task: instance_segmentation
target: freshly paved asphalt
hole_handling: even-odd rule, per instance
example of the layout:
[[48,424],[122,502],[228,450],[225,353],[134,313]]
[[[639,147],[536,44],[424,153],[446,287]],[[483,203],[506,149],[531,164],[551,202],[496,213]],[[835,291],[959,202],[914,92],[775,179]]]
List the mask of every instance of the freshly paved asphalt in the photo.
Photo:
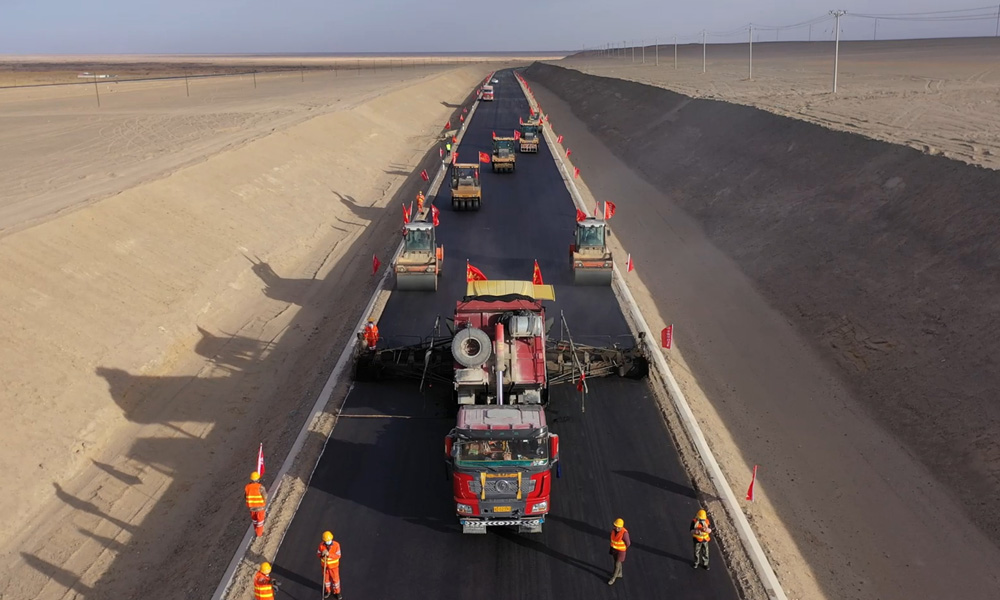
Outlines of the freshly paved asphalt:
[[[310,483],[310,487],[275,559],[275,576],[284,583],[278,598],[319,599],[322,573],[315,553],[322,531],[330,528],[342,545],[341,573],[344,597],[353,600],[428,598],[609,598],[736,599],[738,595],[713,541],[713,570],[693,570],[689,524],[698,507],[689,479],[681,465],[647,382],[605,379],[590,381],[585,413],[574,385],[553,387],[547,412],[553,431],[561,436],[562,477],[554,482],[552,510],[540,535],[521,535],[501,527],[484,535],[462,535],[456,521],[443,459],[443,438],[453,426],[455,412],[449,389],[431,388],[420,394],[415,383],[356,384]],[[483,208],[477,212],[451,212],[447,188],[436,203],[441,211],[438,239],[445,247],[444,275],[438,292],[393,292],[378,325],[387,344],[409,344],[432,333],[435,317],[440,315],[442,331],[465,287],[466,258],[492,279],[530,279],[535,258],[547,283],[556,284],[556,302],[545,304],[549,317],[564,311],[576,341],[598,345],[629,332],[610,288],[574,287],[568,261],[576,211],[544,142],[537,155],[518,155],[515,174],[494,174],[483,164]],[[529,108],[510,72],[500,73],[494,102],[480,104],[459,150],[461,162],[476,160],[479,150],[490,152],[492,131],[509,134]],[[633,542],[624,567],[625,577],[610,588],[607,583],[612,564],[608,552],[611,521],[623,517]]]

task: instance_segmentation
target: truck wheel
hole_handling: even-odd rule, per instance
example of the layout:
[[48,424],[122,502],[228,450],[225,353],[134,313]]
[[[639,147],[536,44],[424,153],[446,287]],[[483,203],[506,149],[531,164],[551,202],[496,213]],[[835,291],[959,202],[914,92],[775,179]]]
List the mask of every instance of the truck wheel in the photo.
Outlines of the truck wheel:
[[480,367],[488,361],[492,353],[492,343],[488,335],[479,328],[469,327],[459,331],[454,337],[452,343],[452,354],[455,361],[466,368]]

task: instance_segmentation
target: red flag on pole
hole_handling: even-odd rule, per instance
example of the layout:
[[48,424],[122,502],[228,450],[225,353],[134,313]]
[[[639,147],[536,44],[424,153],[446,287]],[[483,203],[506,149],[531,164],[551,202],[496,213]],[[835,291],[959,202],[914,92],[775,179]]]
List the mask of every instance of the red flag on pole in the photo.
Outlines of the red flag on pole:
[[479,161],[482,163],[486,164],[490,164],[491,162],[491,157],[488,153],[480,151],[479,154]]
[[587,217],[586,213],[585,213],[579,209],[576,209],[576,219],[578,222],[586,219]]
[[533,285],[543,285],[543,280],[542,276],[537,260],[535,260],[533,273],[532,280]]
[[536,115],[535,114],[535,110],[531,107],[529,105],[529,114],[532,116]]
[[576,386],[577,390],[578,391],[583,392],[585,388],[585,375],[581,370],[581,374]]
[[468,108],[467,107],[463,107],[463,113],[467,113],[468,112]]
[[407,204],[403,204],[402,207],[404,224],[406,224],[410,222],[410,218],[411,216],[410,211],[406,205]]
[[751,502],[754,501],[754,487],[758,466],[754,465],[753,469],[752,478],[746,496],[746,500]]
[[634,270],[634,263],[632,259],[631,255],[629,252],[627,259],[627,272],[630,272]]
[[595,203],[594,212],[593,211],[594,218],[597,218],[599,213],[598,212],[599,206],[599,202],[597,203]]
[[263,476],[265,472],[265,464],[263,451],[261,442],[259,447],[256,470],[259,474],[259,475]]
[[444,151],[444,149],[443,148],[439,148],[439,157],[443,159]]
[[460,122],[464,122],[464,114],[462,115],[460,115]]
[[453,136],[452,139],[452,144],[457,144],[457,136]]
[[495,139],[496,139],[497,135],[496,137],[496,134],[494,130],[492,133],[492,138]]
[[520,139],[521,135],[520,131],[516,130],[515,129],[513,136],[515,140],[516,141]]
[[574,171],[574,177],[577,178],[578,178],[580,174],[580,170],[577,166]]
[[557,140],[556,140],[558,144],[562,144],[563,140],[563,135],[558,135]]
[[439,209],[435,206],[432,205],[431,210],[432,212],[433,224],[436,228],[440,224],[439,219]]
[[428,181],[429,179],[429,177],[426,171],[427,170],[422,170],[421,173],[421,177],[424,181]]
[[457,150],[456,152],[455,150],[452,155],[452,165],[453,165],[457,164],[458,154]]
[[615,214],[616,210],[616,206],[613,202],[605,201],[604,214],[604,219],[607,220],[611,218]]
[[566,156],[568,157],[572,154],[572,150],[571,149],[567,149],[566,152]]
[[451,129],[452,126],[450,121],[448,121],[445,126],[445,129]]
[[524,118],[519,116],[519,125],[523,125],[524,124],[523,119]]
[[482,271],[467,262],[467,282],[478,281],[486,281],[487,277],[483,273]]
[[673,328],[672,324],[663,329],[661,332],[661,344],[663,348],[670,349],[672,345]]

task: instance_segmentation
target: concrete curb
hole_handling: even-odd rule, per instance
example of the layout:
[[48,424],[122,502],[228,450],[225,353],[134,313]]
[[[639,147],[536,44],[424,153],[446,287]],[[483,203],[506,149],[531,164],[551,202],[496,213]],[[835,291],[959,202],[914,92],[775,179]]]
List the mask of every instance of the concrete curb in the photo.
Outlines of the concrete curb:
[[[322,416],[354,352],[358,340],[352,335],[338,359],[335,366],[311,410],[310,414],[291,447],[275,478],[276,483],[271,491],[272,500],[276,498],[281,489],[281,485],[302,449],[309,434]],[[231,587],[236,572],[244,559],[254,537],[253,527],[249,526],[237,550],[212,596],[212,600],[223,600]],[[390,295],[392,290],[386,288],[391,271],[403,249],[403,244],[401,240],[391,260],[384,265],[385,269],[353,331],[361,331],[383,293]],[[449,163],[442,162],[428,189],[427,197],[436,199],[437,192],[444,181]],[[456,151],[463,139],[467,124],[471,121],[479,102],[477,98],[470,109],[456,136],[457,142],[454,147]],[[325,449],[326,443],[309,474],[311,478]],[[279,548],[287,532],[287,528],[282,534],[278,544]],[[337,409],[338,418],[344,405]],[[295,506],[296,512],[302,499]],[[495,71],[489,74],[491,79]]]
[[[776,600],[788,600],[779,581],[736,498],[668,364],[658,347],[654,346],[653,362],[663,381],[687,434],[691,439],[730,517],[734,522],[739,536],[769,598]],[[650,344],[655,344],[659,337],[653,335],[616,263],[615,262],[613,286],[622,308],[629,316],[637,329],[644,334]],[[577,208],[586,213],[587,208],[562,153],[552,152],[565,184],[572,197]],[[549,126],[541,128],[551,150],[557,147],[552,130]],[[519,79],[522,91],[531,106],[537,109],[537,104]]]

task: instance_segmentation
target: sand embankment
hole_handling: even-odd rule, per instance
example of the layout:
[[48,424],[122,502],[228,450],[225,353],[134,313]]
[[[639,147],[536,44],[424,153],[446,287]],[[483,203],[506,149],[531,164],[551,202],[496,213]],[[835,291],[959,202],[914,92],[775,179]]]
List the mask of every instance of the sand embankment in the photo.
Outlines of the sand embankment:
[[526,73],[594,195],[619,203],[613,224],[620,244],[637,259],[636,284],[652,325],[675,323],[678,349],[669,353],[734,487],[746,484],[752,464],[762,465],[762,500],[747,508],[792,598],[992,598],[998,588],[1000,568],[1000,406],[994,397],[1000,381],[994,358],[1000,351],[1000,203],[1000,173],[744,106],[687,97],[665,89],[538,64]]
[[299,123],[91,205],[0,239],[0,332],[0,375],[5,432],[3,436],[4,492],[0,497],[4,569],[0,582],[1,597],[205,598],[213,589],[248,522],[240,492],[261,440],[270,451],[272,471],[303,422],[331,352],[339,351],[374,283],[370,265],[375,252],[386,262],[398,239],[398,207],[386,207],[396,194],[413,195],[422,182],[410,173],[434,146],[442,127],[489,68],[485,65],[454,70],[371,96],[364,103]]

